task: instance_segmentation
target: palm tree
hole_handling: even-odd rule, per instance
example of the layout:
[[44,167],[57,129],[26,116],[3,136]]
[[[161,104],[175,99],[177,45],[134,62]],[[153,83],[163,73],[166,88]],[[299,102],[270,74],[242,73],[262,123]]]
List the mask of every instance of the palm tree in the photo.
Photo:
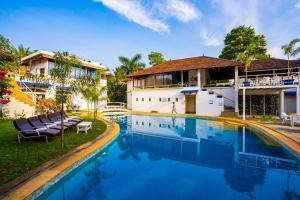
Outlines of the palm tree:
[[290,57],[292,56],[296,56],[299,52],[300,54],[300,47],[295,48],[295,46],[299,41],[300,43],[300,38],[296,38],[294,39],[287,44],[284,45],[280,48],[285,52],[283,53],[287,56],[288,60],[288,76],[290,76]]
[[31,53],[30,48],[25,48],[22,44],[20,45],[16,48],[14,48],[14,52],[17,57],[21,60],[21,58],[22,58],[30,54]]
[[79,78],[76,84],[77,86],[78,91],[81,93],[86,100],[93,103],[94,105],[93,111],[94,113],[94,121],[96,120],[97,110],[97,106],[99,101],[107,99],[106,94],[105,96],[106,88],[100,84],[101,79],[101,75],[106,72],[103,70],[97,70],[99,71],[95,71],[95,73],[94,77],[88,76],[90,75],[85,75]]
[[124,56],[119,56],[119,60],[121,64],[121,66],[120,67],[124,69],[126,73],[125,75],[127,75],[127,74],[141,70],[145,68],[145,64],[140,61],[142,57],[141,54],[137,54],[131,58],[123,57]]
[[261,56],[263,55],[259,54],[256,53],[257,45],[255,42],[253,42],[249,44],[243,53],[239,53],[237,56],[236,60],[242,62],[243,66],[244,66],[244,70],[246,74],[246,76],[245,80],[247,81],[247,72],[250,66],[251,66],[252,60],[257,59],[265,58],[267,56]]

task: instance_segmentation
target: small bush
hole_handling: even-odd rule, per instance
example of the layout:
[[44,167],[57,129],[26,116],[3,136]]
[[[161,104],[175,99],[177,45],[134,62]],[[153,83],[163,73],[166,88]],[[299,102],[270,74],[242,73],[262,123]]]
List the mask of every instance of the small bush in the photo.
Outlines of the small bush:
[[42,99],[38,101],[40,102],[38,102],[36,107],[37,111],[44,113],[55,112],[56,112],[60,110],[60,105],[54,100],[50,98],[48,99]]

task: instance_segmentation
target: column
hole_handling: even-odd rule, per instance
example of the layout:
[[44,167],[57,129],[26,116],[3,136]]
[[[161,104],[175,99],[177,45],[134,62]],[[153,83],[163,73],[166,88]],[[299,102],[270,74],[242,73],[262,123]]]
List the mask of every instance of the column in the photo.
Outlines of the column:
[[236,65],[235,70],[235,112],[238,113],[239,111],[238,104],[239,106],[238,99],[239,92],[238,79],[238,68]]
[[183,71],[181,71],[181,87],[183,87]]
[[246,100],[245,102],[246,98],[246,93],[245,95],[246,91],[246,90],[247,89],[243,88],[243,120],[245,120],[245,106]]
[[281,118],[281,113],[285,112],[284,108],[285,100],[284,90],[281,90],[280,99],[280,113],[281,111],[280,116]]
[[296,113],[299,114],[300,114],[300,87],[298,86],[296,90],[297,91],[296,94]]
[[197,71],[197,86],[200,90],[201,86],[201,72],[199,68]]

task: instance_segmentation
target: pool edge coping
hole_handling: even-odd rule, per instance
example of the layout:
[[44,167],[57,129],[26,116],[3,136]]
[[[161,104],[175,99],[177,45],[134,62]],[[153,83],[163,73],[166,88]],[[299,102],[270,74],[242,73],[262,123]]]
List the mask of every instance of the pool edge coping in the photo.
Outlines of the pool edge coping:
[[212,116],[207,115],[187,114],[180,114],[160,113],[156,113],[137,111],[130,111],[131,114],[143,115],[147,114],[148,115],[167,116],[182,117],[197,117],[205,119],[210,119],[214,120],[227,121],[239,123],[259,130],[260,131],[265,135],[270,138],[282,145],[299,160],[300,160],[300,146],[296,141],[285,135],[281,133],[280,132],[265,126],[265,125],[252,121],[239,119],[235,118],[226,117]]
[[[85,143],[79,146],[67,153],[60,156],[41,165],[45,165],[43,169],[17,185],[14,186],[9,190],[3,194],[0,195],[0,199],[10,200],[21,199],[29,199],[35,196],[38,192],[43,190],[49,184],[59,177],[64,175],[62,174],[71,169],[79,163],[87,158],[92,155],[100,149],[104,148],[118,136],[120,129],[119,125],[113,121],[98,116],[97,118],[106,124],[106,130],[101,134],[91,141]],[[71,154],[66,157],[64,157],[68,154]]]

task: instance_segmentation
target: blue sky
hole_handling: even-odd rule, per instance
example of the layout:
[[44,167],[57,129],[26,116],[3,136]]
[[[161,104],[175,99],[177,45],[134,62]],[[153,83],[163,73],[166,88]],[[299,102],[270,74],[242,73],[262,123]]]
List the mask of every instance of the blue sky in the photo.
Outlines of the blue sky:
[[294,0],[0,0],[0,33],[11,40],[14,45],[22,44],[34,50],[39,49],[51,51],[66,50],[76,54],[81,58],[95,60],[105,65],[111,69],[119,65],[118,60],[119,55],[130,57],[137,53],[142,53],[144,62],[148,63],[147,56],[150,51],[161,51],[167,59],[172,59],[202,55],[203,54],[217,57],[222,50],[224,35],[233,27],[244,24],[253,26],[258,32],[264,34],[267,38],[269,53],[275,57],[283,57],[280,47],[292,39],[300,36],[300,0]]

